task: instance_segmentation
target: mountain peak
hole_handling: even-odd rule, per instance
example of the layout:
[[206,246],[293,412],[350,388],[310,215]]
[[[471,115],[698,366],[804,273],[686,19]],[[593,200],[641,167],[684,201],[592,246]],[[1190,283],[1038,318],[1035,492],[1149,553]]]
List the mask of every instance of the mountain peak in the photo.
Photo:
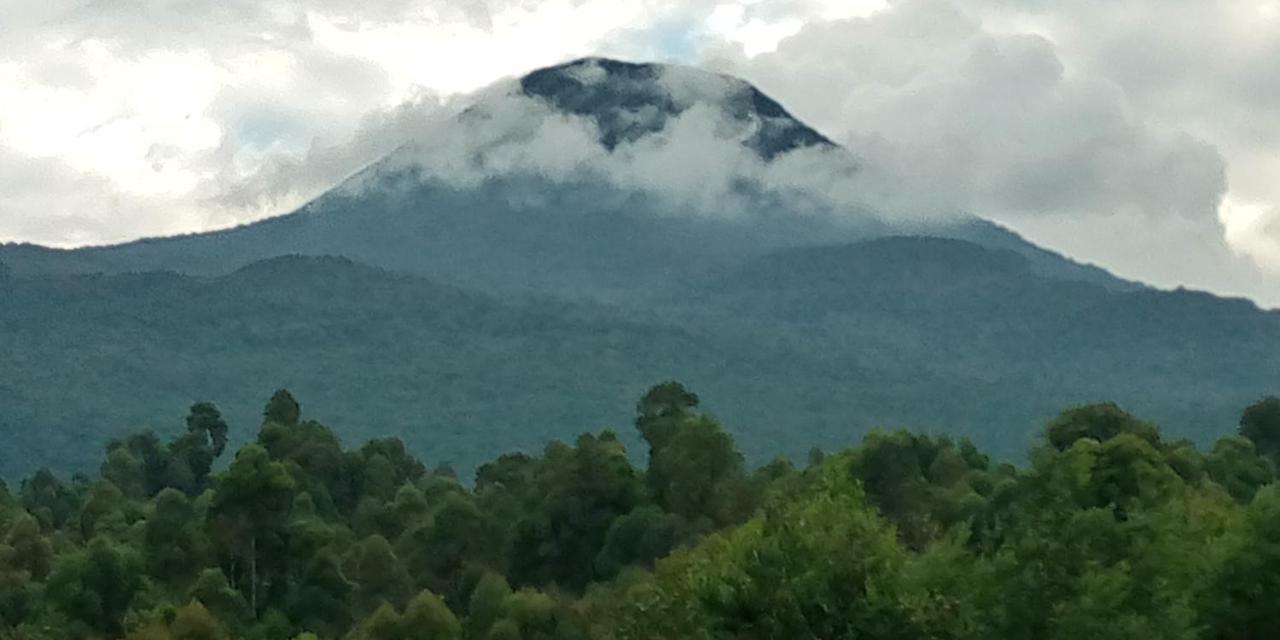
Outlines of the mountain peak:
[[519,80],[520,89],[525,95],[543,99],[557,109],[569,114],[591,118],[600,129],[601,143],[608,149],[663,130],[670,121],[698,104],[718,109],[727,119],[749,128],[751,132],[744,143],[766,160],[795,149],[814,146],[835,146],[829,139],[796,119],[776,101],[741,79],[679,65],[626,62],[607,58],[589,57],[534,71]]

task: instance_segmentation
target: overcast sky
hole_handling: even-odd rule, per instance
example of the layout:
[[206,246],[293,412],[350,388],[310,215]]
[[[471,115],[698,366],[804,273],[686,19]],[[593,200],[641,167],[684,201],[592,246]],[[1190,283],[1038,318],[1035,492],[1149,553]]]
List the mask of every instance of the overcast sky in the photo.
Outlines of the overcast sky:
[[1280,301],[1280,0],[910,0],[640,1],[562,0],[316,0],[0,0],[0,240],[72,246],[216,228],[288,211],[399,144],[402,135],[450,109],[493,81],[587,54],[684,63],[732,73],[756,84],[806,121],[931,200],[1001,221],[1041,244],[1162,287],[1183,285],[1250,297],[1272,307]]

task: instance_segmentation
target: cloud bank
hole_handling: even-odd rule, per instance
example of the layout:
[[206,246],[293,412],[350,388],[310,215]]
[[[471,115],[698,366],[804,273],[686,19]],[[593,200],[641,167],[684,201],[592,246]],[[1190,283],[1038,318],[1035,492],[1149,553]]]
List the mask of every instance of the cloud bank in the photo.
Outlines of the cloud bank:
[[[501,78],[584,55],[682,61],[741,75],[858,156],[859,173],[827,170],[826,159],[796,154],[764,168],[734,152],[733,137],[709,110],[692,109],[670,127],[680,135],[659,136],[606,155],[591,147],[584,122],[550,119],[525,133],[526,151],[497,143],[486,170],[525,164],[554,176],[586,170],[713,204],[735,176],[748,175],[788,188],[806,188],[843,202],[871,203],[896,215],[962,210],[997,219],[1044,245],[1159,285],[1191,285],[1280,305],[1280,111],[1280,4],[1271,0],[1133,0],[1060,3],[989,0],[730,1],[484,0],[465,2],[386,0],[132,2],[0,0],[0,239],[75,245],[227,226],[289,210],[409,141],[449,131],[440,125],[472,98],[460,97]],[[444,135],[426,146],[439,163],[467,142]]]
[[801,117],[834,136],[873,164],[900,176],[922,198],[942,206],[949,204],[1001,221],[1046,245],[1162,286],[1188,285],[1247,294],[1275,303],[1280,301],[1280,278],[1267,272],[1262,250],[1250,257],[1241,238],[1267,235],[1259,227],[1228,238],[1220,206],[1234,179],[1220,138],[1194,126],[1176,126],[1150,114],[1145,100],[1129,84],[1085,68],[1053,39],[1057,31],[1032,29],[1030,18],[1012,28],[1000,26],[1000,6],[920,0],[906,0],[868,17],[811,24],[779,42],[772,52],[747,57],[739,46],[707,53],[717,68],[742,75],[785,101]]

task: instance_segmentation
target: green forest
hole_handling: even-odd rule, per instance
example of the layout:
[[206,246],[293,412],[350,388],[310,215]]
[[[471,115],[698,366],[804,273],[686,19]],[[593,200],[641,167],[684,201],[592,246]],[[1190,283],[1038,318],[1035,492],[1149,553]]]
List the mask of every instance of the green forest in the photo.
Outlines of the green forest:
[[0,484],[0,638],[7,640],[117,639],[142,640],[501,640],[853,638],[894,639],[1263,639],[1280,635],[1280,491],[1273,482],[1280,449],[1280,398],[1268,397],[1241,409],[1238,432],[1204,448],[1162,436],[1157,426],[1108,403],[1070,407],[1048,423],[1022,465],[999,462],[967,441],[903,431],[875,431],[844,451],[812,451],[802,465],[783,458],[750,469],[729,428],[701,410],[699,395],[675,381],[654,385],[636,404],[633,427],[648,450],[628,452],[616,432],[585,433],[570,443],[552,440],[539,455],[508,453],[477,467],[473,479],[414,458],[399,439],[384,438],[346,449],[331,428],[307,418],[297,398],[284,389],[268,398],[255,434],[237,434],[213,403],[195,403],[172,441],[144,431],[109,442],[96,476],[38,471],[11,487]]

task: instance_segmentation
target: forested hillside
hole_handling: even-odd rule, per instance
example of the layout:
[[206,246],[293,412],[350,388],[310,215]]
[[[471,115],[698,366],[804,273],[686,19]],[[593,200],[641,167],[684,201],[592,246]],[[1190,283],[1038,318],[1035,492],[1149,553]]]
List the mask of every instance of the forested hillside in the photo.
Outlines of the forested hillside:
[[[195,400],[217,400],[232,425],[255,424],[261,405],[252,388],[283,383],[310,399],[313,414],[340,426],[343,437],[356,441],[388,434],[403,438],[412,452],[468,469],[507,450],[538,451],[548,440],[607,425],[626,424],[630,401],[652,380],[677,374],[724,398],[723,416],[748,420],[746,445],[753,460],[786,452],[801,458],[811,445],[845,440],[872,421],[893,422],[892,398],[940,391],[957,398],[962,384],[900,369],[883,376],[865,367],[852,355],[818,358],[742,335],[717,335],[708,328],[681,327],[651,316],[548,299],[502,300],[334,258],[287,257],[260,263],[225,277],[206,279],[164,273],[10,280],[0,312],[0,348],[9,358],[0,370],[0,424],[9,445],[0,451],[0,476],[11,479],[45,465],[64,470],[91,470],[107,440],[144,427],[167,436],[182,429],[177,417]],[[940,417],[939,408],[924,406],[920,413]],[[243,429],[232,438],[250,437]]]
[[72,471],[92,469],[105,442],[142,427],[170,436],[182,427],[174,417],[195,401],[216,400],[234,426],[254,425],[260,404],[253,389],[285,385],[308,398],[314,415],[336,425],[350,441],[395,434],[417,455],[447,461],[466,471],[506,450],[537,451],[548,440],[626,422],[628,401],[655,379],[677,377],[706,392],[717,415],[735,425],[747,459],[758,463],[780,454],[800,460],[811,446],[836,447],[874,429],[909,425],[927,432],[967,437],[1000,460],[1020,459],[1042,423],[1063,406],[1112,399],[1160,422],[1168,433],[1206,445],[1233,428],[1238,408],[1271,390],[1280,376],[1280,312],[1263,312],[1250,303],[1191,292],[1123,291],[1094,283],[1043,277],[1025,255],[953,239],[899,236],[851,244],[789,249],[713,269],[619,304],[477,292],[340,258],[287,256],[263,261],[223,276],[202,277],[169,273],[8,277],[0,280],[5,304],[0,306],[0,426],[12,445],[0,450],[0,476],[12,480],[43,466]]
[[810,452],[807,463],[747,464],[731,429],[703,412],[699,396],[675,382],[652,387],[636,405],[631,427],[648,455],[646,465],[636,466],[617,433],[605,431],[549,443],[539,455],[511,453],[495,457],[461,480],[450,467],[413,457],[398,438],[379,438],[350,449],[287,390],[272,394],[253,433],[239,434],[209,402],[190,406],[181,435],[168,439],[143,431],[110,442],[97,473],[70,477],[42,469],[0,492],[0,639],[267,640],[830,638],[918,639],[1265,639],[1279,635],[1280,491],[1273,483],[1280,446],[1280,398],[1269,397],[1242,409],[1237,431],[1204,449],[1162,435],[1157,427],[1107,403],[1070,408],[1045,425],[1024,466],[996,462],[968,441],[902,431],[874,432],[849,449]]

